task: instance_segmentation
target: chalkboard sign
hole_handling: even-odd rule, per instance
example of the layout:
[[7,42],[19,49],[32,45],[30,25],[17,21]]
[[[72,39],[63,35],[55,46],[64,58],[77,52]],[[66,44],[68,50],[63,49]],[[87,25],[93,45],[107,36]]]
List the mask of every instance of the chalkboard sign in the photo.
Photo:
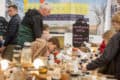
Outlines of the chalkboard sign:
[[8,24],[6,20],[2,17],[0,17],[0,35],[3,35],[4,36],[7,30],[7,24]]
[[89,40],[89,25],[87,24],[87,20],[83,17],[82,19],[78,19],[74,25],[73,23],[73,46],[76,47],[80,47],[83,42],[86,41],[88,42]]

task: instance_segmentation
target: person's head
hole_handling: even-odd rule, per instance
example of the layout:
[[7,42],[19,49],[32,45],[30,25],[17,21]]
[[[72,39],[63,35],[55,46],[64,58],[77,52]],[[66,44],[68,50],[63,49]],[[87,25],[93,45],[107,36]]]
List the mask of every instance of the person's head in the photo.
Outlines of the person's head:
[[49,40],[51,36],[50,35],[49,26],[46,24],[44,24],[43,27],[43,32],[41,38],[47,40]]
[[115,29],[116,31],[120,31],[120,12],[118,12],[115,14],[114,15],[112,18],[112,25]]
[[46,24],[43,25],[43,34],[44,32],[44,31],[48,31],[49,33],[49,26]]
[[106,44],[107,44],[112,37],[115,33],[115,31],[113,30],[109,30],[107,31],[103,34],[103,38]]
[[18,13],[18,9],[16,5],[12,5],[8,6],[8,15],[11,17],[17,14]]
[[58,38],[54,37],[50,38],[48,41],[48,45],[47,45],[50,52],[56,50],[54,49],[59,49],[60,48],[60,44]]
[[43,3],[45,4],[41,4],[39,10],[39,11],[41,15],[46,16],[50,15],[51,11],[51,8],[48,3]]

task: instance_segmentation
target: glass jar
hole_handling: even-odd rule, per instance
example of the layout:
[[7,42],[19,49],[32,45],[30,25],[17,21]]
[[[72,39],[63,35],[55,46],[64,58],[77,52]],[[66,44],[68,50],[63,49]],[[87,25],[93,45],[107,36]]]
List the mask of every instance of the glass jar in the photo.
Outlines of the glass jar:
[[61,80],[61,68],[57,65],[55,65],[54,68],[52,78],[52,80]]
[[49,66],[54,65],[55,61],[54,63],[54,55],[51,53],[48,57],[48,64]]
[[25,41],[24,46],[21,53],[21,64],[27,65],[31,65],[32,63],[32,56],[31,43],[27,42],[26,43]]
[[20,63],[20,59],[21,55],[22,47],[18,45],[16,45],[13,51],[13,62],[16,63]]

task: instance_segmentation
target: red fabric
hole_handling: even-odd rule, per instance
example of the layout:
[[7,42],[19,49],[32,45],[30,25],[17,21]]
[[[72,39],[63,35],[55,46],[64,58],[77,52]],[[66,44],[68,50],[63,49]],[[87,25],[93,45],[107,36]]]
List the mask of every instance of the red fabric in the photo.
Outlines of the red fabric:
[[105,48],[106,48],[106,45],[104,39],[101,44],[99,49],[100,53],[103,53]]
[[59,54],[59,51],[55,51],[54,54],[55,59],[55,63],[59,64],[60,62],[60,60],[55,57]]
[[55,51],[54,54],[54,56],[57,56],[59,53],[59,51]]
[[61,61],[57,59],[56,58],[55,63],[59,64]]

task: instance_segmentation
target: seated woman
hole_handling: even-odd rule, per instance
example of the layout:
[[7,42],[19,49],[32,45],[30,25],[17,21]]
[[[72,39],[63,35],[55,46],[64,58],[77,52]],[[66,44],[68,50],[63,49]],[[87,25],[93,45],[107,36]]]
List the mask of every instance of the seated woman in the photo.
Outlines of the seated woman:
[[111,30],[109,30],[105,32],[102,37],[103,37],[103,40],[101,44],[100,45],[99,50],[101,54],[103,53],[105,48],[106,48],[106,44],[107,45],[109,41],[115,33],[115,31]]
[[41,56],[45,57],[49,56],[50,53],[54,53],[52,52],[55,51],[55,50],[60,48],[59,40],[55,37],[53,37],[49,39],[48,42],[46,40],[42,39],[38,39],[32,43],[32,48],[31,46],[33,53],[33,59],[34,59]]

